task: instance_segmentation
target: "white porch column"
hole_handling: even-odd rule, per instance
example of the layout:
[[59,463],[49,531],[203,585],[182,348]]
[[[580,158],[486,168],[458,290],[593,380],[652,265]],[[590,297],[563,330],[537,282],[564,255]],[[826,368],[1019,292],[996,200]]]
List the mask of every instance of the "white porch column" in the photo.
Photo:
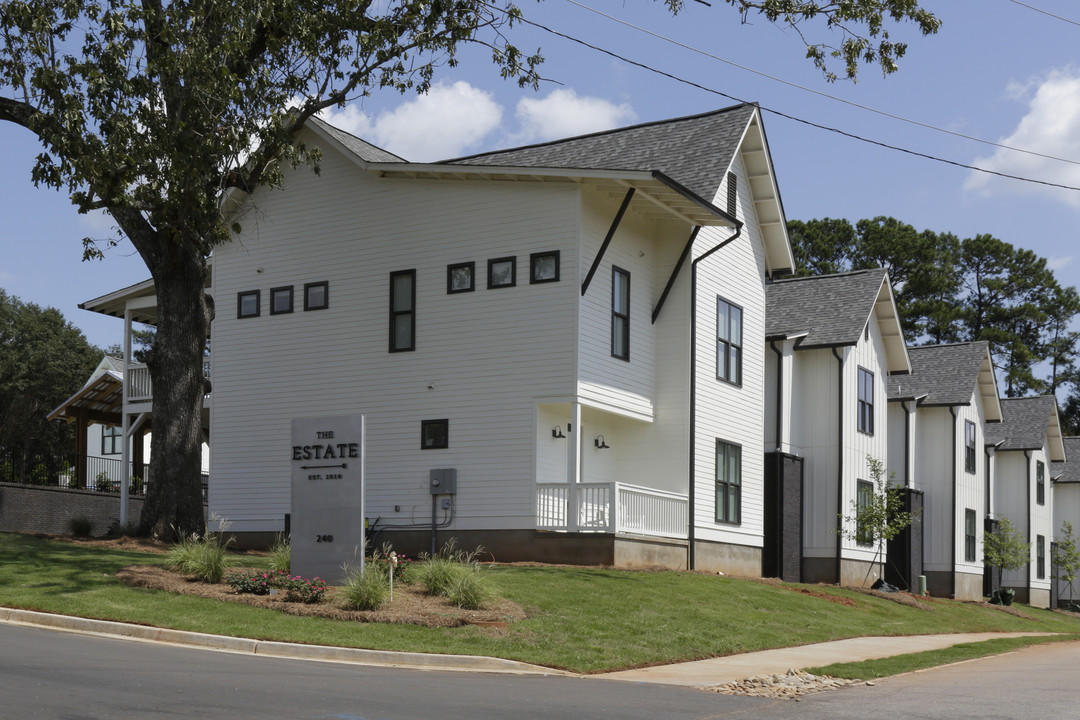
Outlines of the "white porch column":
[[567,481],[568,485],[567,498],[567,531],[576,532],[579,528],[579,514],[577,504],[577,490],[576,485],[581,482],[581,461],[582,437],[581,418],[581,404],[573,401],[570,405],[570,419],[567,436]]

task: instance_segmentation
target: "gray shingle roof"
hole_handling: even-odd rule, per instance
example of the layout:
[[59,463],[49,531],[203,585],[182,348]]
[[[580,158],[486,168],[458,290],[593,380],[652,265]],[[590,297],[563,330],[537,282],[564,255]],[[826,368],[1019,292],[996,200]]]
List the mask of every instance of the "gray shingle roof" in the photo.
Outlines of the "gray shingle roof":
[[314,117],[309,119],[306,123],[318,126],[321,130],[341,144],[348,150],[367,162],[408,162],[402,158],[367,142],[345,131],[328,124],[320,119]]
[[807,334],[798,347],[805,348],[853,345],[857,343],[872,312],[886,274],[885,269],[876,268],[833,275],[815,276],[778,280],[766,286],[766,338],[772,338]]
[[1002,421],[998,423],[987,423],[985,435],[987,444],[999,444],[999,450],[1032,450],[1041,448],[1047,441],[1047,433],[1048,425],[1055,411],[1056,401],[1053,395],[1021,398],[1001,398]]
[[661,172],[705,200],[711,201],[721,184],[752,116],[758,107],[752,104],[744,104],[703,114],[649,123],[540,144],[448,160],[444,163],[488,166]]
[[1073,458],[1074,462],[1051,462],[1051,477],[1059,477],[1059,482],[1080,483],[1080,437],[1073,436],[1063,438],[1066,454],[1066,458]]
[[965,405],[969,403],[973,394],[977,389],[979,374],[989,345],[984,341],[916,347],[908,347],[908,355],[913,371],[908,375],[893,375],[888,377],[888,397],[925,397],[923,405]]

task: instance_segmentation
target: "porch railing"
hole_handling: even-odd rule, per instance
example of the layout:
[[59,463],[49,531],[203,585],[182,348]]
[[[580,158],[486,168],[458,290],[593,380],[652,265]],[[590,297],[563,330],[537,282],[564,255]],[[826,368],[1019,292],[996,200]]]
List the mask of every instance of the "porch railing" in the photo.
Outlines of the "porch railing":
[[614,482],[610,483],[579,483],[572,486],[565,483],[538,484],[536,491],[537,508],[536,525],[539,530],[608,533],[621,532],[675,538],[687,538],[688,501],[685,495]]
[[[129,401],[136,402],[152,400],[152,386],[148,367],[141,363],[134,363],[128,366],[128,393]],[[203,376],[211,379],[211,363],[208,359],[203,361]]]
[[[121,459],[95,456],[82,456],[72,453],[57,455],[46,455],[11,453],[0,450],[0,481],[34,485],[41,485],[106,492],[117,492],[123,477]],[[149,465],[144,464],[141,469],[133,468],[127,475],[131,481],[130,494],[144,494],[149,476]],[[85,474],[80,478],[79,465],[85,463]]]

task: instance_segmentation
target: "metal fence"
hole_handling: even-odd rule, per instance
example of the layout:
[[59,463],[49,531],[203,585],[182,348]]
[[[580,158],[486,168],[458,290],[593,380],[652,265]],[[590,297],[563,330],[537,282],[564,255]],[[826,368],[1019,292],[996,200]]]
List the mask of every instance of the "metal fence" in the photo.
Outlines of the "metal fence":
[[[74,453],[55,455],[40,455],[0,449],[0,482],[7,482],[117,493],[124,478],[121,459],[97,456],[80,456]],[[129,471],[126,475],[131,482],[129,492],[133,495],[145,494],[149,476],[149,464],[143,464],[140,470]],[[81,478],[77,468],[85,461],[85,478]]]

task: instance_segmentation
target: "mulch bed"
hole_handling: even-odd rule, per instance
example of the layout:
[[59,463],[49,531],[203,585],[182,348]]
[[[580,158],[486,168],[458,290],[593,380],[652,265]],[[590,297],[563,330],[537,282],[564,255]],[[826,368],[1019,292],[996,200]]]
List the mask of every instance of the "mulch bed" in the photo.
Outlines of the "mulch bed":
[[[157,566],[136,565],[123,568],[117,572],[117,578],[128,585],[251,605],[280,611],[299,616],[314,616],[349,621],[420,625],[427,627],[458,627],[471,624],[480,625],[493,632],[503,631],[510,622],[526,618],[526,613],[517,604],[505,599],[494,600],[489,608],[481,610],[465,610],[451,605],[445,598],[429,596],[413,585],[395,584],[393,601],[376,611],[358,611],[341,608],[336,597],[338,588],[330,587],[327,594],[328,599],[320,603],[310,604],[283,601],[282,596],[262,596],[236,593],[230,585],[203,583]],[[253,572],[252,568],[234,568],[241,572]]]

